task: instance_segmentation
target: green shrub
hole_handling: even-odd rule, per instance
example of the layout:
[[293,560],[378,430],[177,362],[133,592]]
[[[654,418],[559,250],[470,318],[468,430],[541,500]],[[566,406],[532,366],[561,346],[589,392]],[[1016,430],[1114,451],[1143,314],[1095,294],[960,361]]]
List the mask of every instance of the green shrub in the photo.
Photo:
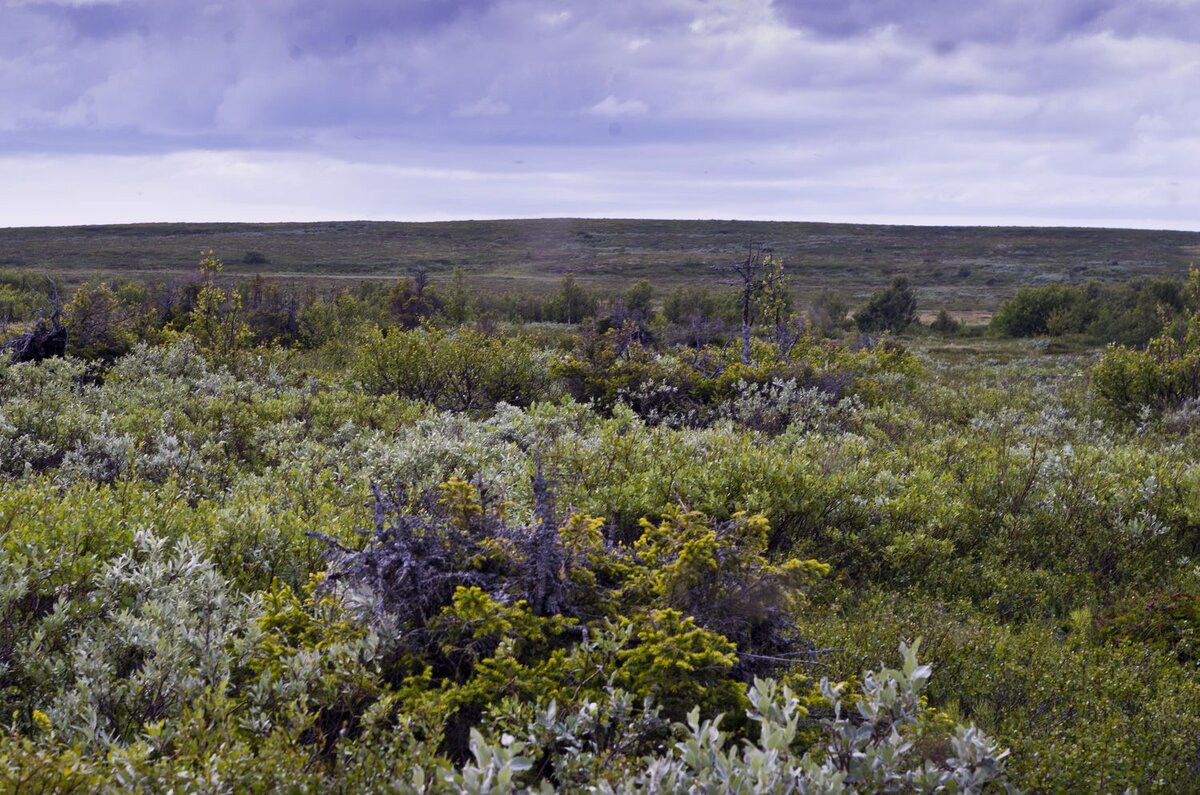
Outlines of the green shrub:
[[927,691],[928,703],[960,721],[971,721],[1012,751],[1007,767],[1011,783],[1022,790],[1075,792],[1146,791],[1174,792],[1191,787],[1186,783],[1200,747],[1200,686],[1192,669],[1181,667],[1170,655],[1136,644],[1098,646],[1088,641],[1088,625],[1064,638],[1062,630],[1030,623],[1010,626],[974,615],[964,604],[926,603],[881,593],[845,603],[834,618],[812,616],[805,626],[833,650],[825,660],[831,678],[847,677],[887,655],[897,640],[920,636],[924,653],[940,661]]
[[917,300],[908,279],[898,275],[887,289],[874,293],[867,304],[855,313],[854,320],[860,330],[868,333],[887,331],[900,333],[917,321]]
[[1139,346],[1145,345],[1162,327],[1163,317],[1174,318],[1184,309],[1186,294],[1178,279],[1164,278],[1140,279],[1118,284],[1104,284],[1094,281],[1078,286],[1059,284],[1021,288],[1014,297],[1004,302],[993,317],[990,326],[992,331],[1004,336],[1017,337],[1078,334],[1097,341]]
[[143,338],[151,334],[149,318],[141,305],[125,301],[105,283],[89,283],[78,287],[63,310],[63,322],[68,332],[68,353],[85,360],[98,359],[110,361],[128,352]]
[[941,308],[934,320],[930,325],[930,329],[935,332],[942,334],[951,335],[959,332],[962,328],[962,324],[951,316],[945,308]]
[[1062,333],[1062,321],[1076,299],[1076,291],[1070,286],[1057,284],[1040,287],[1024,287],[1019,289],[1015,297],[1003,303],[990,322],[991,328],[1003,335],[1016,337],[1040,335],[1050,333],[1052,318],[1056,321],[1057,333]]
[[377,394],[393,394],[458,411],[489,409],[501,402],[524,406],[550,396],[545,359],[540,352],[521,339],[493,337],[465,327],[450,332],[434,329],[384,332],[379,329],[366,332],[360,343],[360,350],[351,370],[367,391]]
[[1192,271],[1190,288],[1196,308],[1186,316],[1186,328],[1179,334],[1167,323],[1143,351],[1120,346],[1110,346],[1092,371],[1092,387],[1104,406],[1115,415],[1127,420],[1137,419],[1142,413],[1157,415],[1200,398],[1200,272]]

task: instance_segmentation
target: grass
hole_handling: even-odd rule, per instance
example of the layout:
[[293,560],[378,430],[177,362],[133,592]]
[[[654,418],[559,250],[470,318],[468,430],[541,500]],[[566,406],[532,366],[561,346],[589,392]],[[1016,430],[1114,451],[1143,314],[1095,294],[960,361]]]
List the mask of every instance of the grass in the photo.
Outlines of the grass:
[[[784,259],[798,296],[828,288],[860,301],[901,273],[913,281],[924,309],[945,307],[978,322],[1019,287],[1056,281],[1117,280],[1142,275],[1183,275],[1200,250],[1200,233],[1083,228],[931,227],[773,222],[545,219],[430,223],[352,222],[272,224],[149,224],[80,227],[0,229],[0,267],[37,268],[73,285],[96,276],[118,275],[171,278],[193,273],[202,251],[214,249],[232,274],[261,274],[287,281],[311,283],[325,289],[354,280],[396,278],[424,268],[435,282],[461,267],[475,289],[490,291],[542,291],[553,289],[565,274],[604,292],[617,291],[637,278],[650,278],[660,290],[691,282],[720,283],[711,268],[743,257],[748,242],[763,243]],[[266,262],[246,263],[251,253],[260,253]]]

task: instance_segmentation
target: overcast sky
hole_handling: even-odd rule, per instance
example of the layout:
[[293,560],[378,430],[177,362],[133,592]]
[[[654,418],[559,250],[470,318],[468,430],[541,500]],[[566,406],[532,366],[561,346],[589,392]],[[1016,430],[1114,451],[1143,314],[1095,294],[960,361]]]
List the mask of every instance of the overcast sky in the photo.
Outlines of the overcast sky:
[[821,220],[896,223],[1073,225],[1200,229],[1200,0],[424,0],[0,0],[0,226],[187,220],[269,221],[355,219],[402,220],[558,216]]

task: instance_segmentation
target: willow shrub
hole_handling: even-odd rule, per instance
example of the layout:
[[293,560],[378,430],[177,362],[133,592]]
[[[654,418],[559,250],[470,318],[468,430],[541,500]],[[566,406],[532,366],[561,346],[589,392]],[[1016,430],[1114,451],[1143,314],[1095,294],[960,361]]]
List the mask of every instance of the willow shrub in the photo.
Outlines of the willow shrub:
[[351,367],[353,374],[367,391],[377,394],[393,394],[455,411],[472,411],[492,407],[501,402],[522,406],[545,399],[553,393],[546,375],[547,365],[545,354],[521,338],[505,338],[490,336],[466,327],[461,327],[451,332],[430,328],[409,331],[373,329],[363,331],[358,353]]
[[1149,342],[1145,349],[1133,349],[1120,345],[1111,345],[1091,372],[1094,392],[1104,406],[1114,415],[1123,420],[1148,419],[1179,408],[1186,403],[1200,401],[1200,271],[1193,270],[1189,280],[1188,290],[1191,307],[1185,314],[1182,332],[1176,323],[1164,321],[1160,333]]

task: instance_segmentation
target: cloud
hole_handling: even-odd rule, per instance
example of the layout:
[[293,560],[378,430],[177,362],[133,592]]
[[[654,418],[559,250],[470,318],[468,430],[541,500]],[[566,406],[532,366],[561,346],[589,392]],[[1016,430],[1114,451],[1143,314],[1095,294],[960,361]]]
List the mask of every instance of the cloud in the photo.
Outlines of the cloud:
[[[750,169],[737,153],[720,154],[683,147],[636,146],[597,153],[586,149],[559,150],[551,157],[518,148],[421,149],[399,163],[391,160],[357,161],[317,154],[234,151],[198,151],[136,156],[0,157],[0,181],[24,186],[19,195],[0,195],[0,214],[5,224],[114,223],[130,221],[282,221],[302,219],[424,220],[548,216],[798,219],[876,223],[966,223],[1123,226],[1153,228],[1196,228],[1192,209],[1200,200],[1196,184],[1149,174],[1136,181],[1080,172],[1068,146],[1032,158],[1018,147],[994,149],[994,159],[981,170],[970,147],[947,137],[938,141],[941,151],[914,161],[895,161],[885,181],[875,163],[886,147],[862,141],[845,163],[823,168],[821,155],[784,149],[760,154]],[[699,169],[700,156],[713,158]]]
[[592,115],[607,117],[644,115],[649,112],[649,106],[643,101],[634,99],[622,100],[610,95],[589,108],[587,112]]
[[1200,25],[1195,0],[1005,0],[965,3],[954,0],[923,0],[917,3],[900,0],[776,0],[775,6],[788,24],[830,37],[852,37],[886,26],[895,26],[909,36],[934,44],[945,52],[967,44],[1011,44],[1017,42],[1053,43],[1080,36],[1108,33],[1120,36],[1155,35],[1195,41]]
[[504,116],[512,109],[504,102],[489,96],[480,98],[474,102],[461,106],[453,111],[452,116],[463,118]]
[[[0,154],[11,169],[23,158],[66,158],[75,163],[125,162],[120,158],[235,153],[265,174],[289,161],[336,163],[338,172],[367,179],[355,164],[448,167],[469,160],[472,180],[508,179],[511,160],[539,163],[579,187],[578,210],[595,207],[586,190],[625,197],[627,206],[685,210],[703,200],[725,205],[721,192],[698,187],[703,179],[726,180],[745,207],[772,207],[787,218],[822,207],[818,192],[849,214],[911,213],[914,207],[951,216],[1057,215],[1163,219],[1200,175],[1200,53],[1200,6],[1193,0],[988,0],[967,4],[952,0],[669,0],[563,6],[550,0],[435,0],[418,4],[379,0],[239,2],[0,0]],[[479,195],[453,181],[474,213]],[[625,191],[601,173],[630,175]],[[677,199],[669,199],[671,179],[682,187]],[[502,199],[487,215],[506,215]]]
[[117,5],[129,2],[131,0],[7,0],[7,5],[11,7],[48,6],[77,7],[81,7],[101,5]]

